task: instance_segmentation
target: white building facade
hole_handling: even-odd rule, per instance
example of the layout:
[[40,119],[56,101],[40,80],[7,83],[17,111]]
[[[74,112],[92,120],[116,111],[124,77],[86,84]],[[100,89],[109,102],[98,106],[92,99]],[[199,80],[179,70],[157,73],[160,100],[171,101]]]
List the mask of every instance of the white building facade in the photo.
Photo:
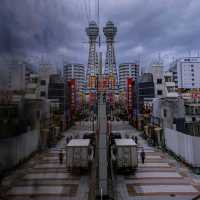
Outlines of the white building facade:
[[166,92],[165,83],[164,76],[163,65],[158,63],[159,64],[153,64],[152,67],[153,80],[154,84],[155,92],[155,97],[162,97],[166,96]]
[[64,79],[65,81],[69,81],[73,79],[77,80],[76,81],[78,91],[84,91],[86,85],[85,82],[85,66],[82,64],[64,64],[63,73]]
[[126,91],[127,87],[127,82],[128,78],[133,78],[133,80],[134,80],[138,79],[139,75],[139,65],[136,63],[123,63],[119,65],[119,89],[121,92]]
[[177,61],[177,72],[178,84],[178,88],[185,89],[196,89],[200,88],[200,57],[186,57]]
[[23,61],[10,61],[2,62],[1,60],[0,65],[0,89],[4,90],[17,91],[24,91],[29,80],[29,77],[33,70],[32,70],[30,65],[27,63]]

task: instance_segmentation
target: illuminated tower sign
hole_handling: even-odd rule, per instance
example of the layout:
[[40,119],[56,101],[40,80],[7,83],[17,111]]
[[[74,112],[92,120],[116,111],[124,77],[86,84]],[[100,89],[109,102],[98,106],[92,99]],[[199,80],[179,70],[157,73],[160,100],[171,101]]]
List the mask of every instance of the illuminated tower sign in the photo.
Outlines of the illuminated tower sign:
[[89,38],[89,51],[88,64],[86,77],[87,81],[87,88],[90,89],[94,89],[95,87],[96,80],[96,76],[98,72],[97,63],[98,63],[97,60],[96,45],[96,41],[99,34],[99,28],[97,26],[96,22],[92,21],[91,23],[90,21],[89,27],[86,28],[86,32]]
[[106,38],[107,47],[106,58],[105,65],[104,74],[108,76],[109,82],[109,87],[111,87],[111,89],[117,89],[117,83],[118,85],[116,62],[114,46],[114,39],[117,32],[117,27],[115,27],[113,23],[110,21],[108,21],[106,25],[103,29],[104,34]]

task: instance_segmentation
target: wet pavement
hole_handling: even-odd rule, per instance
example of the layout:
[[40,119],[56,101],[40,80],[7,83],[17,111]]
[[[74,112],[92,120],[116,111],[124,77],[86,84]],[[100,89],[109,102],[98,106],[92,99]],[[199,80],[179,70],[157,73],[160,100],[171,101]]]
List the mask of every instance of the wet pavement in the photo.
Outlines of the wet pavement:
[[[9,189],[1,195],[4,199],[15,200],[35,199],[38,200],[42,199],[43,200],[48,199],[60,200],[65,199],[72,200],[79,199],[83,200],[88,199],[89,183],[89,173],[82,175],[73,173],[67,170],[65,166],[65,156],[62,164],[59,163],[58,155],[61,149],[65,150],[66,137],[72,136],[73,137],[82,137],[81,133],[82,134],[89,129],[89,124],[82,122],[73,127],[63,134],[66,136],[53,148],[49,149],[41,154],[34,157],[28,162],[32,163],[31,167],[27,167],[28,164],[25,164],[25,166],[15,172],[10,176],[3,180],[3,184],[5,185],[10,183]],[[14,181],[12,180],[16,175],[18,173],[18,178]],[[23,171],[23,173],[19,174],[19,171]]]
[[138,157],[139,163],[138,168],[135,173],[117,176],[117,195],[119,200],[134,200],[138,199],[149,200],[166,200],[170,199],[185,200],[190,200],[194,197],[200,193],[200,180],[199,176],[192,174],[188,168],[183,164],[178,162],[171,157],[167,154],[158,149],[151,147],[139,136],[140,132],[130,126],[126,123],[120,122],[114,122],[112,128],[117,131],[122,133],[122,137],[127,137],[138,136],[138,153],[143,146],[146,154],[145,164],[141,163],[139,155]]
[[[117,200],[169,200],[173,199],[180,200],[190,200],[195,196],[200,193],[200,180],[199,176],[195,175],[183,164],[173,159],[172,157],[158,149],[151,147],[140,137],[139,138],[140,133],[125,122],[113,122],[112,129],[121,132],[123,137],[127,137],[138,136],[138,152],[140,152],[141,147],[144,147],[146,155],[145,164],[140,163],[140,159],[138,156],[139,163],[138,168],[135,173],[116,176]],[[3,185],[9,186],[7,190],[2,195],[5,200],[27,200],[31,199],[42,200],[73,200],[78,199],[83,200],[88,199],[88,195],[90,178],[89,173],[84,175],[74,174],[66,169],[65,164],[65,157],[62,165],[59,163],[58,156],[60,149],[65,149],[65,138],[64,138],[53,148],[49,149],[41,154],[35,156],[21,168],[16,171],[10,176],[3,180]],[[63,134],[67,137],[71,136],[75,137],[82,138],[84,133],[91,129],[91,125],[87,122],[79,123]]]

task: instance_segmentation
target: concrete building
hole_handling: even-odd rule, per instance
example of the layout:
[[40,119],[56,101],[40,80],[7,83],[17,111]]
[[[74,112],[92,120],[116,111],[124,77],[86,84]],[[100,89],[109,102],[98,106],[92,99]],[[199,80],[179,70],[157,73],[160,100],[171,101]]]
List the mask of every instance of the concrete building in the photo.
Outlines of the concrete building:
[[0,89],[4,90],[17,91],[23,91],[26,89],[26,85],[29,80],[29,77],[32,72],[33,72],[32,68],[30,64],[24,61],[18,60],[1,60],[0,67]]
[[155,97],[164,97],[166,94],[165,88],[164,77],[163,65],[159,63],[157,64],[153,64],[152,67],[152,71],[154,84],[155,90]]
[[128,78],[133,78],[133,80],[136,80],[139,76],[139,65],[136,63],[123,63],[119,65],[119,88],[120,92],[122,92],[127,90],[127,82]]
[[138,109],[141,114],[143,113],[143,108],[145,104],[149,104],[145,106],[151,106],[153,98],[155,97],[154,87],[153,76],[151,73],[145,73],[139,78],[138,87],[138,91],[139,99],[138,103],[139,107]]
[[85,66],[82,64],[66,64],[68,63],[64,64],[63,71],[64,80],[67,82],[73,79],[77,80],[76,81],[76,86],[78,91],[83,92],[86,86],[85,79]]
[[188,58],[183,58],[179,60],[178,59],[177,65],[178,83],[178,88],[189,89],[200,88],[200,57],[186,57]]
[[165,72],[164,73],[164,77],[165,91],[166,97],[178,97],[178,93],[176,91],[176,84],[173,79],[173,72],[167,71]]
[[36,73],[31,73],[29,77],[29,80],[27,84],[26,85],[26,89],[25,98],[28,99],[39,99],[40,97],[40,86],[39,75]]
[[171,72],[173,72],[173,77],[176,84],[177,81],[177,87],[180,89],[195,89],[200,88],[200,57],[186,57],[179,59],[175,62],[173,64],[171,68],[170,69]]
[[50,76],[50,75],[57,74],[56,70],[52,65],[48,64],[43,64],[39,66],[39,73],[40,89],[40,98],[48,98],[48,87]]
[[67,115],[66,117],[67,107],[67,98],[65,98],[65,94],[64,92],[65,90],[64,81],[61,75],[56,74],[54,75],[50,75],[48,87],[48,98],[50,102],[51,118],[54,124],[54,126],[59,127],[62,129],[65,127],[66,123]]
[[50,77],[48,87],[48,99],[53,100],[58,100],[59,104],[60,108],[59,106],[61,112],[65,111],[64,110],[63,107],[64,109],[64,83],[63,78],[59,75],[55,74],[57,75],[50,75]]
[[155,98],[153,101],[153,112],[152,114],[154,119],[160,121],[160,124],[162,128],[167,128],[174,129],[178,131],[184,132],[185,114],[184,104],[184,100],[181,98],[174,97],[170,98],[168,97],[164,97],[166,98]]
[[172,63],[171,64],[171,68],[170,66],[169,72],[173,73],[172,74],[172,79],[175,84],[176,91],[178,87],[178,83],[177,68],[177,61],[176,61]]

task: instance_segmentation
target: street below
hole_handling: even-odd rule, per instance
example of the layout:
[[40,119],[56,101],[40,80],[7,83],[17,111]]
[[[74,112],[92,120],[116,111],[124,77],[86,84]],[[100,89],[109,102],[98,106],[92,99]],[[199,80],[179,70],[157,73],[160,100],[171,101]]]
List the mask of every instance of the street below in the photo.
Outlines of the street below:
[[[138,156],[139,164],[135,174],[134,172],[127,174],[120,174],[115,175],[116,185],[116,195],[118,200],[141,199],[155,199],[159,200],[178,199],[189,200],[196,196],[200,193],[200,179],[195,175],[183,164],[178,162],[166,153],[156,148],[150,147],[145,140],[140,137],[141,133],[128,124],[128,122],[116,121],[112,121],[112,130],[115,131],[120,132],[123,138],[132,138],[132,136],[138,136]],[[88,199],[88,195],[90,186],[90,172],[82,174],[82,173],[75,174],[66,169],[66,159],[64,155],[63,165],[59,163],[59,153],[61,149],[65,153],[66,137],[79,138],[83,138],[83,135],[92,128],[91,122],[83,122],[77,122],[75,126],[63,133],[64,137],[56,146],[51,148],[46,151],[36,155],[20,168],[4,179],[2,184],[8,188],[6,192],[2,195],[2,199],[21,200],[27,199],[48,200],[62,200],[67,199],[72,200],[79,199],[83,200]],[[140,153],[143,146],[146,156],[144,164],[141,164]]]

